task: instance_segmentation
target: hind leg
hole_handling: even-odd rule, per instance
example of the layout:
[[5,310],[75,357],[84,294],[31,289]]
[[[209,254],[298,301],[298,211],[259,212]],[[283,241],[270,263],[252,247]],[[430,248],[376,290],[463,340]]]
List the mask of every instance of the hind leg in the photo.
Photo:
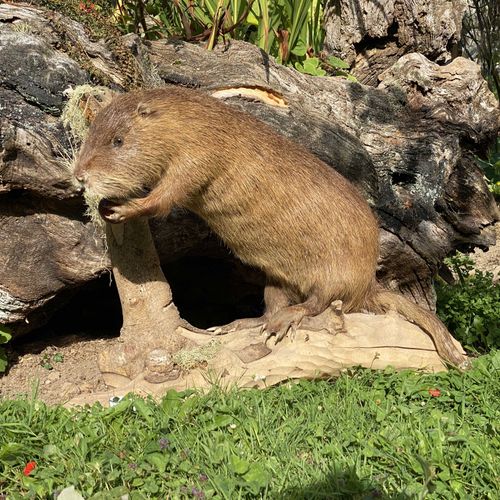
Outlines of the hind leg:
[[307,316],[315,316],[321,313],[328,307],[329,301],[324,300],[314,291],[305,302],[282,308],[270,315],[266,323],[265,329],[267,337],[276,336],[275,344],[282,340],[287,334],[290,329],[295,330],[299,325],[303,318]]
[[284,287],[276,283],[269,281],[264,290],[265,312],[263,318],[267,319],[280,310],[288,307],[290,303],[290,299],[289,295]]

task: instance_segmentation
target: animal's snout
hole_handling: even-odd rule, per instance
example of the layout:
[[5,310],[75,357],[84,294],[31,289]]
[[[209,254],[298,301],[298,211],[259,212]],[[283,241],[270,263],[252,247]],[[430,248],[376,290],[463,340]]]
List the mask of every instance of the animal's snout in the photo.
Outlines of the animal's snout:
[[89,168],[90,166],[88,162],[82,162],[80,159],[76,164],[73,171],[73,176],[75,180],[79,183],[83,185],[87,184],[89,180]]
[[73,183],[76,189],[77,193],[81,194],[82,193],[83,193],[88,183],[88,177],[86,173],[81,169],[77,166],[74,171],[73,173],[73,177],[74,181]]

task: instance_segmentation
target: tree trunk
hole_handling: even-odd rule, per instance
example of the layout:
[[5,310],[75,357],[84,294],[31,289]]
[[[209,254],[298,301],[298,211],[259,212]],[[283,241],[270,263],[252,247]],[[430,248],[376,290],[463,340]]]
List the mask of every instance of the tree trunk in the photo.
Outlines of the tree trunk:
[[325,50],[343,59],[350,64],[352,74],[363,84],[376,86],[380,74],[394,64],[403,55],[414,52],[418,52],[430,60],[440,64],[448,63],[458,52],[463,15],[467,4],[467,0],[380,0],[375,2],[370,0],[328,0],[325,10]]

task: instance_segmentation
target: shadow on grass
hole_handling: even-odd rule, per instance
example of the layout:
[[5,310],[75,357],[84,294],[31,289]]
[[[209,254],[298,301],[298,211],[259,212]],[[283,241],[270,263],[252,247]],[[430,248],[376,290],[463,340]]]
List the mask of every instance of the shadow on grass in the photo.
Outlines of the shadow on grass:
[[388,495],[383,492],[381,487],[369,480],[365,479],[360,479],[357,474],[352,468],[345,471],[333,471],[328,474],[323,481],[292,488],[285,489],[272,497],[278,500],[323,500],[332,499],[367,500],[378,499],[407,500],[411,497],[403,493]]

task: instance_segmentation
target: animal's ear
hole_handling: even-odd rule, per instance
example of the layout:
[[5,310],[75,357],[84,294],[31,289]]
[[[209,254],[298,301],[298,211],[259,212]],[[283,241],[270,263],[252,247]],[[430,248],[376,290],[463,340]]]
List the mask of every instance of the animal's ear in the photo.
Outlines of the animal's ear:
[[137,109],[137,114],[141,117],[147,117],[153,114],[154,114],[155,110],[154,109],[150,104],[144,103],[142,103],[142,102],[138,104]]

